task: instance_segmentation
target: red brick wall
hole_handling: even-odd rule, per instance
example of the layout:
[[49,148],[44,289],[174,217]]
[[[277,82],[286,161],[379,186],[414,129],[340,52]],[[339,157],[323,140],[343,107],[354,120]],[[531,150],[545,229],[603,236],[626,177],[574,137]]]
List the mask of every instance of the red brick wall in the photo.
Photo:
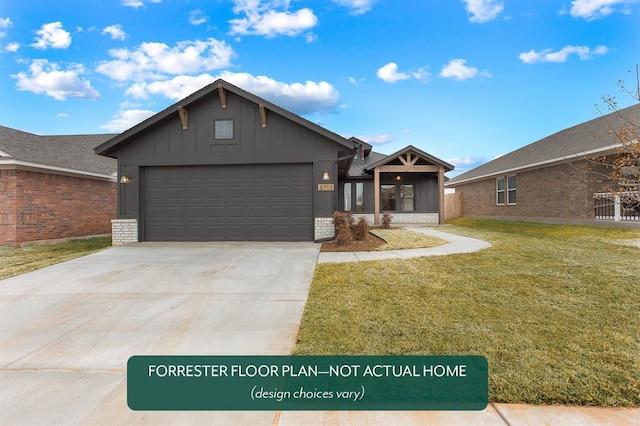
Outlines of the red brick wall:
[[0,170],[0,245],[15,245],[16,239],[16,183],[17,179],[15,170]]
[[102,234],[107,234],[111,232],[110,220],[116,217],[116,184],[112,182],[20,170],[7,170],[2,172],[0,190],[7,186],[7,192],[0,192],[0,215],[6,212],[9,218],[0,223],[0,245],[18,245],[24,242]]
[[584,161],[570,164],[564,164],[523,172],[515,173],[517,181],[517,205],[496,205],[496,196],[495,177],[476,182],[456,186],[456,193],[462,193],[463,216],[476,216],[548,218],[563,218],[581,220],[590,220],[594,218],[594,210],[593,193],[601,191],[594,181],[594,174],[587,173]]

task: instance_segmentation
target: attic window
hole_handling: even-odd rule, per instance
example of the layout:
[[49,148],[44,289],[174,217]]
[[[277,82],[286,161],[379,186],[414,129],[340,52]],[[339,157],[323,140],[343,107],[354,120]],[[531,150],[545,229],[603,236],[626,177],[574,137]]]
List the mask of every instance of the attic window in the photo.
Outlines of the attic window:
[[234,138],[234,131],[233,124],[234,124],[233,120],[215,120],[214,125],[214,140],[229,140]]

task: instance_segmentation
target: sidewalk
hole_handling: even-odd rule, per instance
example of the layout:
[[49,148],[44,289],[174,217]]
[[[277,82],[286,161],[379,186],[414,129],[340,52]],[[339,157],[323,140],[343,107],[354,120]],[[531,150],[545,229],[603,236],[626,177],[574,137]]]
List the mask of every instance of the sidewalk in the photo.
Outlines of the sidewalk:
[[[376,425],[428,425],[432,426],[449,425],[458,425],[535,426],[539,425],[562,426],[640,426],[640,407],[610,407],[566,406],[556,405],[550,406],[490,403],[484,411],[433,411],[381,412],[362,411],[344,412],[285,412],[277,413],[272,424],[279,426],[305,424],[378,426]],[[320,252],[317,263],[340,262],[350,262],[410,258],[475,252],[492,246],[489,242],[440,231],[430,227],[423,227],[412,225],[403,228],[448,240],[447,244],[429,248],[372,252]]]
[[318,259],[318,263],[367,261],[393,259],[402,259],[429,256],[434,256],[475,252],[489,247],[492,245],[485,241],[440,231],[433,228],[426,228],[413,225],[411,226],[405,226],[404,229],[422,233],[440,238],[449,241],[448,244],[427,248],[384,251],[362,252],[320,252]]

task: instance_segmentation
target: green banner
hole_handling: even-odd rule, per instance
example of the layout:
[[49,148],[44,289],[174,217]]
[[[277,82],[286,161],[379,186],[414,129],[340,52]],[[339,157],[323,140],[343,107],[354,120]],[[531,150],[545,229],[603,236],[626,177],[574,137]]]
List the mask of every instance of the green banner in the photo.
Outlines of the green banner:
[[488,402],[488,364],[483,356],[133,356],[128,360],[127,375],[127,401],[131,410],[388,410],[483,410]]

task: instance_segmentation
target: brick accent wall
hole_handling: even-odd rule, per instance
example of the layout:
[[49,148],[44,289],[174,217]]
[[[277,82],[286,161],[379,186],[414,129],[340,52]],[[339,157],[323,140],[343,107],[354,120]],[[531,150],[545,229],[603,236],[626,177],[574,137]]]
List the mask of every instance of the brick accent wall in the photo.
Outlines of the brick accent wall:
[[321,240],[333,238],[335,237],[335,229],[333,225],[333,218],[323,218],[317,217],[319,218],[315,218],[314,225],[315,223],[315,231],[314,240]]
[[577,220],[590,220],[594,218],[594,208],[593,193],[598,191],[599,184],[592,174],[587,172],[586,164],[583,160],[569,164],[562,164],[523,172],[515,173],[517,182],[516,205],[496,205],[496,177],[461,185],[455,187],[456,194],[462,194],[462,216],[468,216],[526,218],[563,218]]
[[117,214],[116,197],[116,183],[80,177],[66,176],[16,169],[0,171],[0,245],[18,246],[23,243],[34,241],[67,238],[111,233],[111,220]]
[[138,224],[137,219],[111,219],[112,227],[112,244],[113,246],[139,242],[138,241]]

